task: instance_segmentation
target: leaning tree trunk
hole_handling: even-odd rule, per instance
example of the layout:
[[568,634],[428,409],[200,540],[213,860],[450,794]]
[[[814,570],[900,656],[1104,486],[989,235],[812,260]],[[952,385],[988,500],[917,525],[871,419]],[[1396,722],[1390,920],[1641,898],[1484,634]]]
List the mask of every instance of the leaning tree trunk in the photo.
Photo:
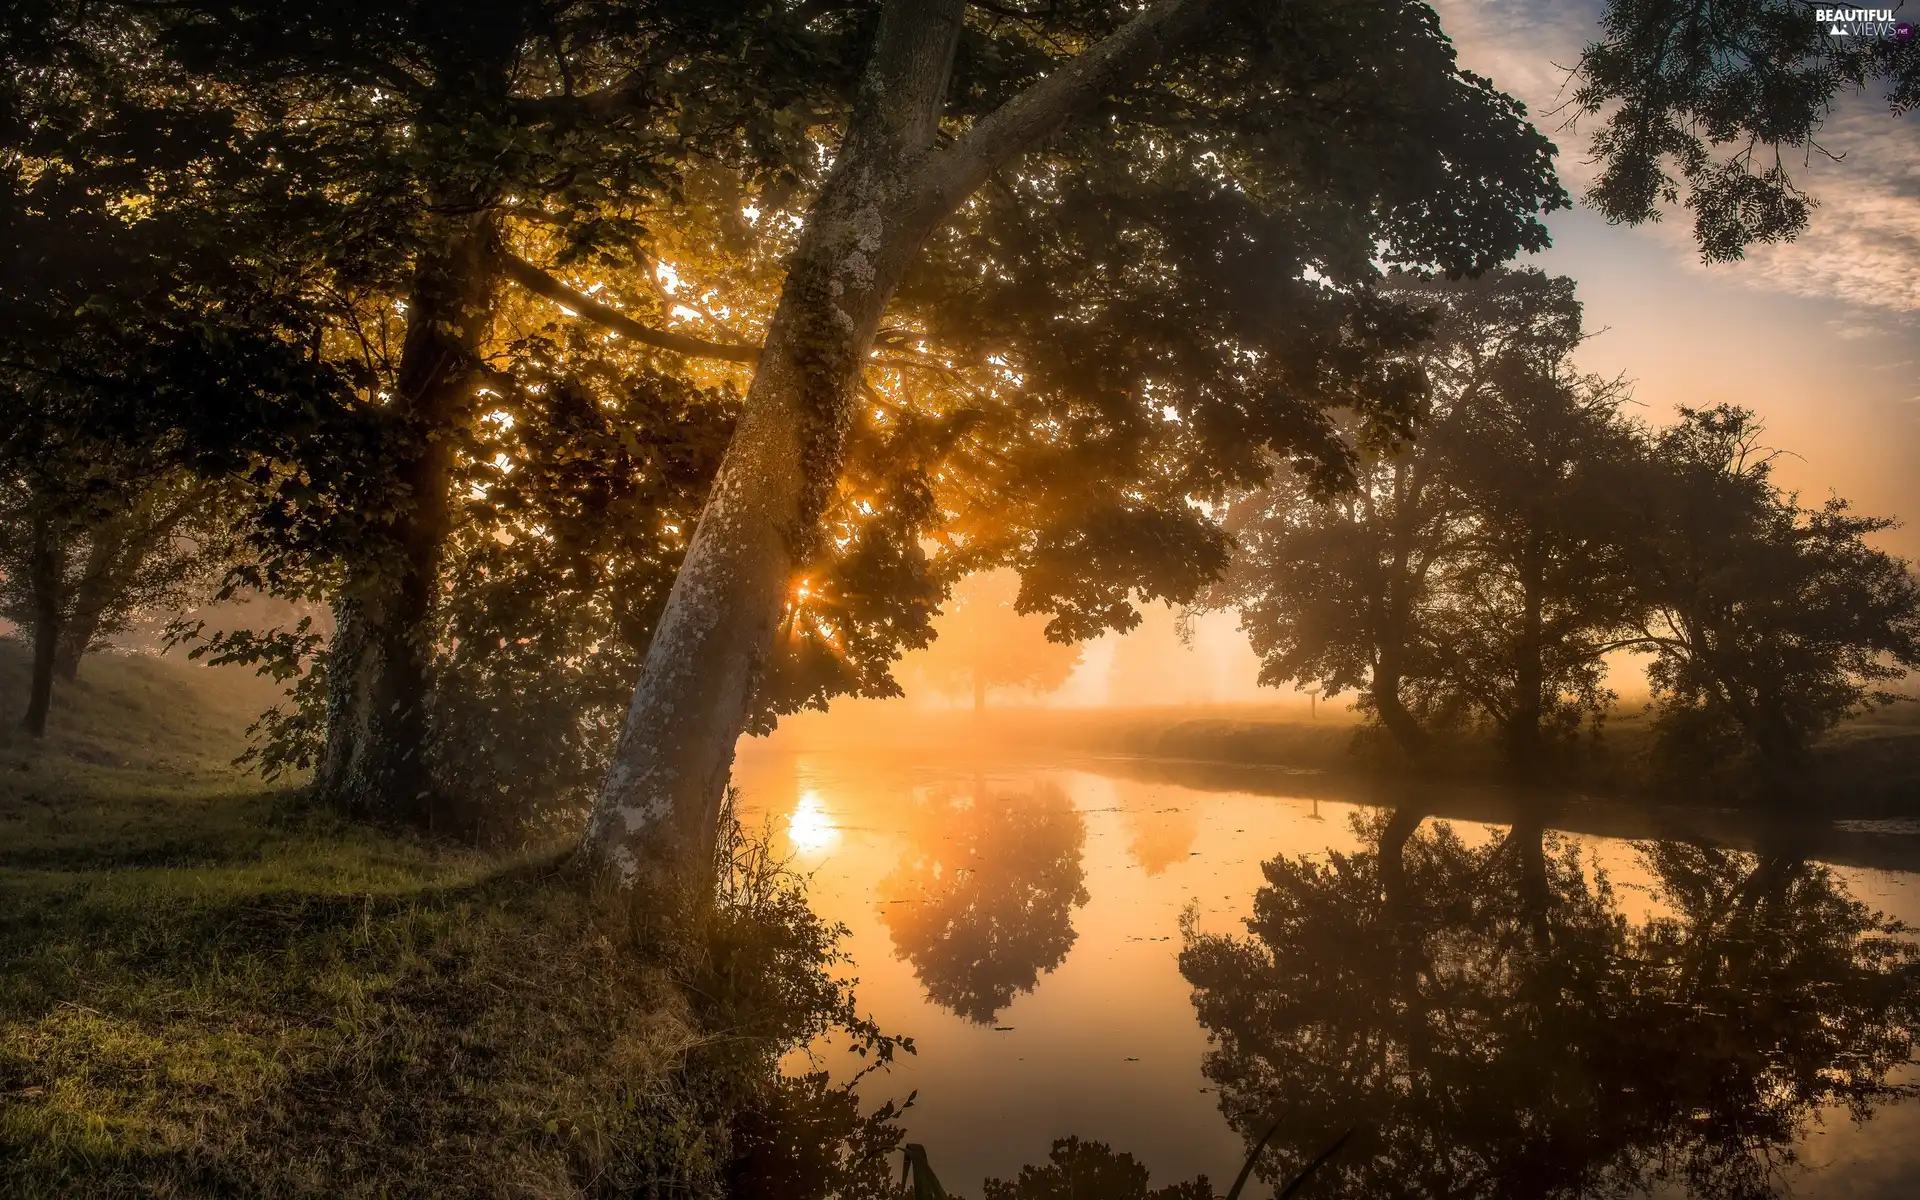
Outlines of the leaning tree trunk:
[[56,656],[61,627],[61,551],[56,533],[44,512],[36,512],[31,523],[28,570],[31,594],[33,649],[28,704],[22,723],[24,730],[35,739],[44,736],[51,704]]
[[889,299],[926,238],[998,167],[1052,135],[1169,45],[1199,28],[1209,0],[1164,0],[985,119],[949,148],[934,150],[938,120],[965,8],[964,0],[887,0],[847,133],[793,258],[738,425],[659,622],[586,837],[587,858],[617,888],[674,881],[685,867],[703,871],[709,865],[733,754],[773,644],[796,564],[814,549],[818,517],[842,466],[854,387]]
[[60,680],[71,683],[77,679],[80,661],[90,649],[112,599],[112,585],[118,574],[125,536],[117,521],[108,523],[93,532],[85,566],[74,590],[70,612],[62,627],[55,654],[54,670]]
[[327,742],[316,780],[318,794],[349,816],[431,829],[439,815],[428,761],[430,682],[441,558],[451,527],[450,495],[455,433],[470,414],[479,349],[490,320],[498,257],[494,217],[449,218],[438,246],[417,265],[397,381],[396,414],[401,422],[402,453],[393,477],[406,496],[363,562],[357,565],[336,602],[336,631],[328,652]]
[[733,753],[766,663],[796,563],[812,549],[818,516],[840,469],[851,416],[849,398],[890,296],[932,224],[923,214],[909,225],[913,169],[931,146],[937,102],[944,92],[963,5],[945,0],[915,14],[890,5],[852,127],[809,218],[807,235],[796,253],[743,412],[646,657],[644,671],[588,834],[595,856],[625,885],[647,867],[702,861],[714,838]]
[[64,683],[72,683],[77,681],[81,661],[89,651],[98,622],[78,617],[67,623],[59,639],[55,652],[53,670],[57,678]]

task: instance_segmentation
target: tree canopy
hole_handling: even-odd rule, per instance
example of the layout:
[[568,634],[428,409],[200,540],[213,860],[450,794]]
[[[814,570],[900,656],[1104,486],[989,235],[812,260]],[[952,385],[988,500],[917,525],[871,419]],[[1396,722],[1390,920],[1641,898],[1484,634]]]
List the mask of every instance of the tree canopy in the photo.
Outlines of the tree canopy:
[[[736,735],[841,694],[893,695],[893,661],[926,642],[957,578],[1001,566],[1019,573],[1016,605],[1065,642],[1134,626],[1139,603],[1190,601],[1229,561],[1217,508],[1287,466],[1316,491],[1370,482],[1428,414],[1425,302],[1385,278],[1476,275],[1546,243],[1545,214],[1564,204],[1549,142],[1492,82],[1463,70],[1429,6],[1169,0],[1137,10],[1070,2],[1032,9],[944,0],[351,3],[298,11],[251,0],[17,6],[2,29],[7,262],[4,382],[10,396],[236,490],[242,560],[227,582],[324,604],[329,618],[300,630],[206,630],[208,652],[299,679],[290,708],[268,723],[268,763],[316,767],[318,791],[348,813],[438,828],[470,828],[510,794],[577,814],[609,760],[590,841],[616,874],[648,838],[708,839]],[[1761,3],[1706,31],[1677,10],[1619,3],[1583,65],[1582,106],[1603,110],[1601,209],[1625,221],[1653,217],[1670,158],[1697,201],[1708,254],[1796,228],[1786,176],[1714,173],[1714,147],[1804,143],[1839,90],[1888,80],[1896,108],[1911,104],[1910,46],[1830,46]],[[1584,649],[1563,663],[1462,633],[1448,651],[1486,684],[1465,702],[1524,732],[1597,695]],[[1511,581],[1532,570],[1525,538],[1504,548],[1482,537],[1479,582],[1529,620],[1586,622]],[[1676,30],[1701,84],[1649,47]],[[1425,668],[1409,663],[1406,690],[1418,709]]]

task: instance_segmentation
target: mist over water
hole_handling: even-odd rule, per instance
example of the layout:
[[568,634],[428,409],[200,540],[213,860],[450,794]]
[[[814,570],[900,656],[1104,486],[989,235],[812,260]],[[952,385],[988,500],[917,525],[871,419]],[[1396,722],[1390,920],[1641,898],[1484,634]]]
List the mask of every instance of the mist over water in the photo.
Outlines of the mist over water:
[[[1309,1154],[1347,1122],[1374,1124],[1326,1195],[1372,1195],[1406,1138],[1452,1138],[1462,1194],[1903,1196],[1920,1172],[1920,1109],[1893,1094],[1917,1082],[1904,1039],[1920,1004],[1912,964],[1854,962],[1855,935],[1834,926],[1872,911],[1920,922],[1920,835],[1899,823],[1872,825],[1781,855],[1764,826],[1729,814],[1703,815],[1678,839],[1672,813],[1632,816],[1567,797],[1540,840],[1551,890],[1546,948],[1516,949],[1528,922],[1509,797],[1492,788],[1383,787],[1312,773],[1100,756],[1071,718],[907,716],[898,703],[791,723],[772,738],[744,741],[736,775],[749,825],[764,821],[809,880],[815,910],[846,927],[861,1004],[889,1031],[913,1036],[919,1053],[861,1084],[868,1103],[918,1093],[905,1122],[950,1189],[976,1195],[982,1177],[1011,1178],[1070,1133],[1136,1155],[1159,1186],[1205,1173],[1222,1189],[1243,1159],[1251,1111],[1291,1104],[1277,1155]],[[1283,903],[1262,863],[1382,865],[1381,821],[1411,797],[1430,811],[1405,851],[1415,899],[1436,914],[1422,936],[1449,950],[1428,969],[1488,1002],[1526,1007],[1558,972],[1644,959],[1640,984],[1579,983],[1610,997],[1607,1021],[1575,999],[1537,1003],[1558,1051],[1522,1032],[1538,1022],[1516,1016],[1476,1041],[1427,1047],[1458,1074],[1415,1065],[1401,1086],[1367,1081],[1368,1054],[1316,1078],[1315,1037],[1355,1036],[1394,1063],[1405,1003],[1391,971],[1370,977],[1364,902],[1312,908],[1310,889]],[[1814,1006],[1810,1022],[1699,1020],[1752,1046],[1699,1054],[1624,1080],[1599,1070],[1624,1049],[1583,1043],[1611,1025],[1628,1044],[1666,1023],[1656,977],[1707,988],[1664,958],[1663,936],[1729,963],[1770,964],[1720,983],[1765,1013]],[[1787,943],[1694,927],[1676,904],[1701,863],[1716,864],[1735,911],[1752,907]],[[1332,995],[1296,994],[1302,1025],[1267,1025],[1245,1012],[1219,1023],[1241,985],[1284,1006],[1290,969],[1358,989],[1323,1012]],[[1230,945],[1279,976],[1214,974],[1206,1018],[1182,946]],[[1716,1113],[1697,1089],[1733,1064],[1756,1092]],[[1292,911],[1289,937],[1259,950],[1246,918]],[[838,1074],[859,1065],[829,1045],[819,1059]],[[1668,1103],[1706,1105],[1690,1119],[1663,1110]],[[1627,938],[1579,966],[1599,938]],[[1558,1131],[1529,1143],[1529,1118]],[[1852,1098],[1872,1119],[1855,1123],[1842,1101]],[[1729,1007],[1709,988],[1695,1008]],[[1316,937],[1340,953],[1315,962]]]

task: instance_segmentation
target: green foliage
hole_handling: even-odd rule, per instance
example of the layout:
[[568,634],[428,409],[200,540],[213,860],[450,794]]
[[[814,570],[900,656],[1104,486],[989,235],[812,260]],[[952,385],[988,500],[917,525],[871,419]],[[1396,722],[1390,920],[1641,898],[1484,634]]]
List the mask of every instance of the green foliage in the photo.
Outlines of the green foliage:
[[[167,702],[140,713],[167,742],[124,741],[107,767],[71,761],[58,740],[25,757],[9,748],[0,793],[7,838],[0,860],[0,952],[10,965],[0,989],[0,1190],[14,1196],[519,1194],[788,1196],[778,1182],[835,1162],[837,1196],[875,1195],[899,1136],[894,1106],[861,1117],[849,1093],[814,1076],[780,1079],[779,1057],[853,1013],[851,996],[831,978],[837,936],[808,912],[797,879],[778,870],[751,839],[738,840],[711,920],[686,952],[659,958],[639,951],[629,922],[577,890],[552,852],[504,860],[347,827],[285,794],[259,794],[208,763],[179,776],[162,764],[196,748],[208,759],[231,751],[190,740],[235,721],[235,707],[156,665],[123,678],[107,661],[74,700]],[[898,1044],[856,1021],[852,1039],[884,1056]]]
[[1855,515],[1837,496],[1810,510],[1771,481],[1771,455],[1759,443],[1764,430],[1750,411],[1722,406],[1708,410],[1681,409],[1679,422],[1658,436],[1633,501],[1637,537],[1628,544],[1644,581],[1645,614],[1637,633],[1657,657],[1649,671],[1670,752],[1703,744],[1723,750],[1738,742],[1776,768],[1800,765],[1813,743],[1844,718],[1900,698],[1881,686],[1920,664],[1920,581],[1906,562],[1873,548],[1866,539],[1894,523]]
[[648,636],[661,609],[731,427],[738,400],[728,389],[702,389],[650,370],[627,375],[570,370],[558,347],[531,345],[514,369],[518,386],[491,399],[496,405],[477,425],[454,487],[469,498],[448,547],[446,596],[439,615],[432,728],[437,777],[448,791],[476,809],[476,821],[494,837],[510,840],[577,829],[622,717]]
[[1920,100],[1920,42],[1884,37],[1833,37],[1812,6],[1780,0],[1610,0],[1603,21],[1603,38],[1585,48],[1573,103],[1590,115],[1605,114],[1591,141],[1602,170],[1588,197],[1611,220],[1633,223],[1658,219],[1664,206],[1683,201],[1693,212],[1695,240],[1707,262],[1739,259],[1751,243],[1791,240],[1806,227],[1815,199],[1797,187],[1788,163],[1818,148],[1818,130],[1845,94],[1880,89],[1895,116],[1910,112]]
[[[966,439],[937,475],[960,568],[1007,564],[1022,574],[1019,611],[1052,613],[1051,635],[1076,640],[1138,623],[1134,600],[1186,602],[1226,564],[1219,528],[1193,505],[1267,477],[1274,458],[1291,461],[1323,484],[1349,479],[1356,464],[1329,411],[1348,407],[1370,430],[1405,431],[1421,392],[1403,357],[1424,331],[1418,315],[1378,293],[1379,261],[1450,274],[1481,270],[1546,240],[1539,214],[1565,202],[1551,173],[1551,145],[1525,122],[1523,108],[1457,66],[1429,8],[1396,2],[1364,10],[1314,2],[1231,13],[1184,58],[1112,100],[1041,152],[995,176],[933,240],[895,306],[922,323],[945,365],[966,372],[949,403],[975,413]],[[1061,8],[1060,19],[1091,36],[1117,18]],[[1048,63],[1028,56],[1003,90],[1035,78]]]
[[1636,443],[1619,413],[1620,389],[1573,374],[1568,360],[1582,333],[1572,282],[1529,271],[1498,272],[1457,284],[1401,278],[1393,294],[1430,315],[1434,334],[1415,360],[1429,382],[1415,443],[1370,444],[1362,430],[1356,490],[1323,496],[1311,477],[1295,473],[1233,500],[1225,522],[1239,544],[1235,563],[1207,602],[1237,608],[1262,664],[1261,683],[1316,685],[1324,696],[1352,690],[1406,750],[1424,750],[1433,733],[1482,722],[1502,732],[1513,760],[1531,761],[1545,740],[1565,740],[1610,698],[1601,685],[1601,650],[1628,616],[1632,602],[1609,497]]

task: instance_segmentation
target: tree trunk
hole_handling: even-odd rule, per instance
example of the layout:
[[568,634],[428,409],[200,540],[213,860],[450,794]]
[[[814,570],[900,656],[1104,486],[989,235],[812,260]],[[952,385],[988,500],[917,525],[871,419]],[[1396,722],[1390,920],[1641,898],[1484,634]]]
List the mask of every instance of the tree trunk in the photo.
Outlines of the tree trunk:
[[81,622],[69,622],[58,641],[53,662],[53,672],[61,683],[76,683],[81,660],[85,655],[92,637],[91,630],[76,628]]
[[1382,722],[1401,749],[1410,755],[1417,756],[1425,752],[1429,744],[1429,739],[1425,730],[1404,704],[1400,696],[1401,676],[1390,660],[1383,660],[1375,669],[1372,687],[1372,700]]
[[1405,847],[1425,819],[1427,806],[1404,800],[1396,805],[1380,837],[1378,852],[1379,872],[1383,896],[1384,912],[1398,939],[1410,921],[1413,913],[1411,898],[1407,895],[1404,856]]
[[28,705],[22,724],[25,731],[34,738],[43,738],[50,710],[56,656],[61,626],[61,552],[57,536],[44,512],[35,512],[31,525],[29,556],[29,584],[31,589],[33,624],[33,650]]
[[1055,133],[1173,43],[1200,28],[1208,0],[1163,0],[978,123],[960,140],[936,153],[933,141],[964,13],[964,0],[887,0],[847,132],[792,260],[740,420],[648,650],[642,675],[585,838],[588,858],[617,889],[670,882],[709,863],[733,753],[769,654],[795,566],[815,550],[817,519],[841,469],[855,383],[887,304],[922,243],[995,169]]
[[85,566],[74,592],[74,601],[61,631],[55,655],[54,670],[60,681],[76,681],[80,662],[90,648],[112,598],[111,591],[121,565],[119,561],[126,539],[116,520],[93,531]]
[[944,91],[964,6],[957,0],[888,5],[851,127],[792,263],[739,423],[648,651],[641,679],[588,833],[590,852],[620,885],[708,858],[736,743],[772,645],[795,565],[813,550],[817,518],[840,471],[850,416],[849,396],[892,292],[933,224],[923,198],[911,195],[913,168],[931,145],[938,103]]
[[1543,952],[1551,949],[1551,892],[1544,847],[1544,815],[1537,797],[1521,797],[1521,813],[1516,817],[1512,830],[1520,865],[1520,888],[1522,904],[1537,950]]
[[428,761],[430,683],[441,558],[450,530],[450,486],[456,433],[470,415],[478,352],[491,318],[497,258],[497,224],[491,216],[448,218],[435,250],[422,256],[416,271],[394,397],[403,442],[394,477],[408,499],[380,531],[377,545],[348,579],[336,604],[337,629],[328,653],[327,744],[316,780],[318,794],[343,812],[358,818],[431,829],[444,814],[437,805]]
[[1544,704],[1543,627],[1543,604],[1544,576],[1543,553],[1538,536],[1529,534],[1523,547],[1520,566],[1523,608],[1520,634],[1515,663],[1515,696],[1507,729],[1509,762],[1523,772],[1531,771],[1538,765]]
[[1378,632],[1379,656],[1374,665],[1372,691],[1375,708],[1382,722],[1401,749],[1412,757],[1423,754],[1430,743],[1426,732],[1401,700],[1406,651],[1412,626],[1416,585],[1409,568],[1415,548],[1417,524],[1413,495],[1416,490],[1411,463],[1401,462],[1394,467],[1394,509],[1392,531],[1392,556],[1380,604],[1383,626]]

